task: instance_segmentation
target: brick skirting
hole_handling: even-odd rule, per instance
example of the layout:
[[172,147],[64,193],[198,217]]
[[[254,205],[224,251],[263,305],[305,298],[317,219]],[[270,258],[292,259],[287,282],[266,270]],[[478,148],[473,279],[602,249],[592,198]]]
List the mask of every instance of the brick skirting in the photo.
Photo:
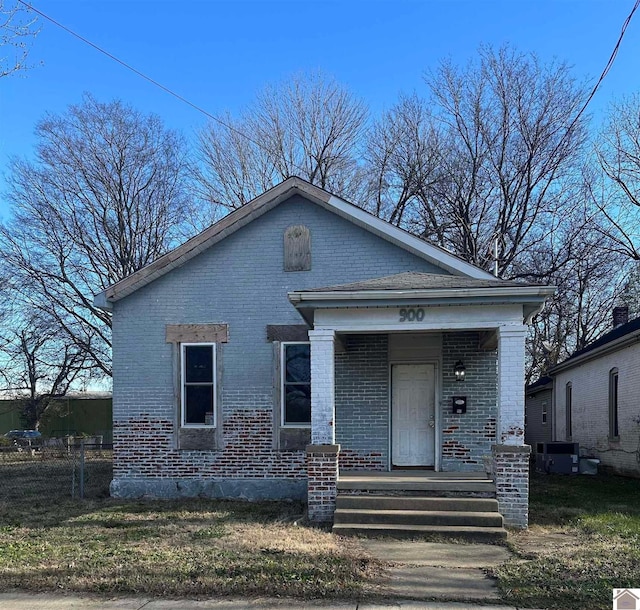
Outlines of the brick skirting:
[[308,516],[310,521],[317,522],[332,522],[336,506],[338,470],[338,458],[340,450],[340,445],[308,445],[307,450],[308,505]]
[[505,525],[516,528],[524,529],[528,528],[529,473],[529,459],[531,448],[527,445],[494,445],[492,449],[493,461],[493,472],[496,488],[496,497],[498,501],[500,513],[504,516]]

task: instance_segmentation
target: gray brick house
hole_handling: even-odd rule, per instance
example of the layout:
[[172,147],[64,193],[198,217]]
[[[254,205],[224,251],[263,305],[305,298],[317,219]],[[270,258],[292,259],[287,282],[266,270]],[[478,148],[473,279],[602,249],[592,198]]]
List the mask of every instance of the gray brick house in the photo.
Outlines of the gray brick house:
[[482,472],[491,461],[500,509],[508,524],[527,526],[528,447],[524,445],[524,343],[527,324],[554,289],[503,281],[441,249],[421,240],[300,179],[291,177],[151,264],[95,296],[97,305],[113,311],[114,496],[281,498],[307,499],[310,519],[331,520],[335,507],[336,487],[342,473],[353,471],[391,473],[397,471]]

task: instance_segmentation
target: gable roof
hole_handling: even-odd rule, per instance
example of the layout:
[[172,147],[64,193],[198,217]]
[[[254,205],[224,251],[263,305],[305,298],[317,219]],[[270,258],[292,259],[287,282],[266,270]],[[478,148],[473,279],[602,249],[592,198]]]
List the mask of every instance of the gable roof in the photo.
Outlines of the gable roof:
[[536,381],[526,386],[525,390],[526,394],[533,395],[541,391],[548,390],[552,388],[553,379],[549,376],[546,375],[541,377]]
[[480,279],[495,279],[491,274],[467,262],[443,248],[422,240],[352,204],[298,177],[291,177],[229,214],[200,233],[148,265],[99,293],[94,300],[96,306],[109,310],[112,304],[178,267],[293,196],[299,195],[368,231],[432,263],[450,274]]
[[616,327],[588,345],[584,348],[574,353],[562,362],[553,367],[549,372],[552,375],[573,367],[615,350],[619,349],[640,341],[640,316],[626,323]]

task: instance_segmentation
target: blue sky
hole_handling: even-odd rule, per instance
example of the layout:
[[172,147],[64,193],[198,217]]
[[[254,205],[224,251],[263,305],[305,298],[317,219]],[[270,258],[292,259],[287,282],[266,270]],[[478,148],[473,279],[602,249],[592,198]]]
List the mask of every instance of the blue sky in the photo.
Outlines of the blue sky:
[[[543,60],[560,59],[573,65],[576,78],[596,80],[609,57],[634,0],[399,0],[251,1],[193,0],[186,2],[159,0],[32,0],[37,8],[211,113],[241,110],[265,84],[281,80],[296,72],[319,69],[334,76],[367,102],[375,115],[392,105],[400,92],[424,91],[423,73],[447,56],[462,64],[475,56],[478,45],[510,43],[523,52],[535,51]],[[31,50],[31,62],[40,66],[0,81],[0,174],[4,172],[10,155],[30,155],[34,142],[32,132],[36,123],[46,112],[59,113],[88,91],[101,100],[119,98],[145,112],[158,113],[169,127],[180,129],[188,136],[207,122],[205,117],[45,20]],[[634,15],[613,68],[589,109],[598,118],[612,99],[640,90],[640,14]],[[8,210],[0,195],[0,216]],[[0,191],[5,183],[0,176]]]

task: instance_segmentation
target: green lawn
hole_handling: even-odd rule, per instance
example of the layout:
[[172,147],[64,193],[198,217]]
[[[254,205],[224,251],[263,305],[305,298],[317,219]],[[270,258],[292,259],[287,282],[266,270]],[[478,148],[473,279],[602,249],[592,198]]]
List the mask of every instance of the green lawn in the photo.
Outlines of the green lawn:
[[505,601],[525,607],[568,609],[609,610],[612,606],[612,588],[640,587],[640,480],[600,475],[595,477],[583,476],[533,475],[531,480],[530,501],[530,529],[526,532],[511,534],[510,539],[518,557],[495,571]]

